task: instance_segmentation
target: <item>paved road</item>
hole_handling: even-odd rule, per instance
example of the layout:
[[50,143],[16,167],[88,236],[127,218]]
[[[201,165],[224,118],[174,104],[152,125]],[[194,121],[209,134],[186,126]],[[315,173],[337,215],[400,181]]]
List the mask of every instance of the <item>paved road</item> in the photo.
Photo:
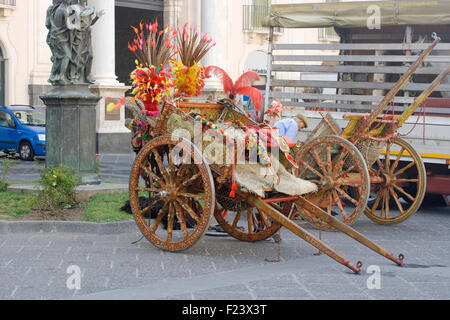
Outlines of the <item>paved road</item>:
[[[104,155],[99,155],[98,159],[100,163],[100,174],[103,181],[120,182],[128,183],[130,171],[135,158],[135,153],[130,154]],[[16,161],[9,171],[9,175],[6,181],[13,182],[25,182],[36,181],[40,179],[39,170],[45,166],[45,161],[41,159],[40,160],[33,162]]]
[[[243,243],[228,237],[206,237],[188,252],[174,254],[160,251],[145,240],[132,245],[140,236],[139,231],[116,235],[93,235],[64,233],[0,234],[0,299],[184,299],[193,300],[212,299],[216,300],[265,299],[363,299],[450,299],[450,209],[437,207],[423,209],[409,220],[401,225],[387,227],[375,224],[363,217],[356,223],[355,228],[394,254],[405,253],[407,266],[401,268],[340,233],[328,232],[323,234],[323,239],[333,248],[355,264],[359,259],[364,263],[362,275],[356,275],[327,256],[314,256],[316,249],[287,231],[282,231],[281,263],[269,263],[265,259],[277,259],[278,245],[272,241],[257,243]],[[380,272],[380,282],[375,281],[367,271],[368,266],[376,266]],[[79,290],[74,277],[77,273],[77,267],[81,274]],[[368,289],[368,282],[372,285],[375,289]]]
[[[240,242],[229,237],[206,237],[189,251],[177,254],[166,253],[156,249],[144,239],[135,245],[131,243],[141,238],[138,230],[124,234],[114,235],[97,235],[62,233],[0,234],[0,299],[195,299],[283,299],[450,299],[450,208],[436,207],[424,207],[409,220],[399,225],[387,227],[375,224],[363,216],[356,222],[355,228],[396,255],[403,253],[406,257],[406,267],[401,268],[340,233],[332,232],[323,233],[323,239],[334,249],[355,264],[359,259],[364,263],[362,275],[354,275],[346,268],[326,256],[315,257],[316,249],[287,231],[282,230],[281,263],[269,263],[266,259],[277,259],[279,246],[272,241],[251,244]],[[100,155],[100,173],[104,181],[127,182],[134,154],[124,155]],[[31,181],[39,179],[39,169],[45,165],[43,161],[37,163],[20,162],[10,170],[9,181]],[[380,271],[380,282],[375,281],[374,274],[366,272],[371,265]],[[80,289],[71,289],[77,283],[72,276],[77,275],[77,266],[81,273]],[[368,284],[373,286],[382,288],[369,289]],[[317,236],[317,230],[309,229]]]

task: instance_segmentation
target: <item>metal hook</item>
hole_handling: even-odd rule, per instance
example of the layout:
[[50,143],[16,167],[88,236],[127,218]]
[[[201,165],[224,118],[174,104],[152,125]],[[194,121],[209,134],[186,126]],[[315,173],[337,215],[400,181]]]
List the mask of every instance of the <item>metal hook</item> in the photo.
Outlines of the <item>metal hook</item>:
[[433,32],[431,36],[434,41],[440,42],[441,40],[441,38],[437,36],[437,33],[435,32]]

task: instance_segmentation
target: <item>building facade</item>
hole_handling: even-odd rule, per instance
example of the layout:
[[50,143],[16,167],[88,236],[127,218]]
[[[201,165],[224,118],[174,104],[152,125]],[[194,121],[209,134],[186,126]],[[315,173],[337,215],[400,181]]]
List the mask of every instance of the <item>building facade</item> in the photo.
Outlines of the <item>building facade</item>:
[[[186,23],[199,27],[213,37],[217,44],[202,61],[204,65],[216,65],[227,71],[233,79],[249,69],[257,70],[263,76],[260,85],[263,89],[266,69],[266,54],[268,47],[268,29],[261,27],[261,22],[267,13],[271,3],[314,2],[326,1],[259,0],[88,0],[88,4],[106,13],[93,28],[93,45],[94,55],[93,76],[96,80],[93,90],[103,97],[119,98],[128,89],[130,72],[134,69],[134,58],[127,45],[134,35],[131,26],[136,26],[142,21],[151,21],[155,19],[171,26],[182,26]],[[39,97],[52,89],[48,81],[51,69],[50,50],[45,42],[48,31],[45,26],[46,12],[53,0],[0,0],[0,104],[30,104],[40,107],[44,106]],[[104,110],[108,102],[103,98],[98,107],[97,118],[97,132],[107,139],[113,139],[112,133],[120,135],[128,132],[124,128],[124,113],[110,119]],[[319,33],[317,29],[304,29],[300,30],[276,30],[275,39],[284,42],[297,42],[313,43],[323,41],[336,40]],[[220,91],[220,83],[211,79],[207,84],[206,90],[211,92]]]

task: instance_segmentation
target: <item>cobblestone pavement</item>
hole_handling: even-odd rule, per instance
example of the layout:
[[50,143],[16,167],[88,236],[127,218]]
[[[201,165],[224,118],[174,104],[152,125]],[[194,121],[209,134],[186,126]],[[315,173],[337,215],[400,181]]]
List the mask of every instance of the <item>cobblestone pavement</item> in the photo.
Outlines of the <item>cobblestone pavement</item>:
[[[119,182],[128,183],[130,171],[135,158],[135,153],[130,154],[104,155],[98,155],[98,160],[100,164],[99,173],[103,181]],[[33,162],[16,161],[14,165],[9,170],[9,174],[7,180],[9,182],[25,182],[36,181],[40,179],[39,170],[45,166],[45,160],[41,159]]]
[[[409,220],[397,226],[380,226],[363,217],[355,223],[355,228],[397,256],[400,252],[406,256],[406,267],[400,267],[342,234],[337,232],[322,232],[322,239],[354,264],[360,259],[364,264],[360,275],[356,275],[327,256],[315,256],[316,249],[286,230],[282,230],[281,263],[269,263],[265,259],[277,259],[279,246],[271,240],[257,243],[243,243],[228,237],[206,237],[190,250],[176,254],[159,251],[144,239],[136,244],[131,244],[140,238],[139,231],[116,235],[95,235],[64,233],[0,234],[0,299],[136,299],[229,300],[254,299],[258,300],[287,299],[350,299],[360,300],[381,299],[385,300],[410,299],[450,299],[450,212],[449,208],[423,208]],[[81,272],[80,289],[70,289],[75,284],[71,266],[77,266]],[[366,273],[371,265],[380,270],[380,283],[373,276],[378,274]],[[316,230],[308,228],[313,234],[318,235]]]

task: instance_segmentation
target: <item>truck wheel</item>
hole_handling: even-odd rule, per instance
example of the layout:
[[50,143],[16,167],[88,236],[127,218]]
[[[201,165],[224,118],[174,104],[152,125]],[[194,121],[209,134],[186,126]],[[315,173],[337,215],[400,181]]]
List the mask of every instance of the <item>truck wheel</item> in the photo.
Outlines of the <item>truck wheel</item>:
[[25,141],[20,143],[18,151],[20,159],[24,161],[32,161],[34,158],[34,151],[32,146],[29,142]]

